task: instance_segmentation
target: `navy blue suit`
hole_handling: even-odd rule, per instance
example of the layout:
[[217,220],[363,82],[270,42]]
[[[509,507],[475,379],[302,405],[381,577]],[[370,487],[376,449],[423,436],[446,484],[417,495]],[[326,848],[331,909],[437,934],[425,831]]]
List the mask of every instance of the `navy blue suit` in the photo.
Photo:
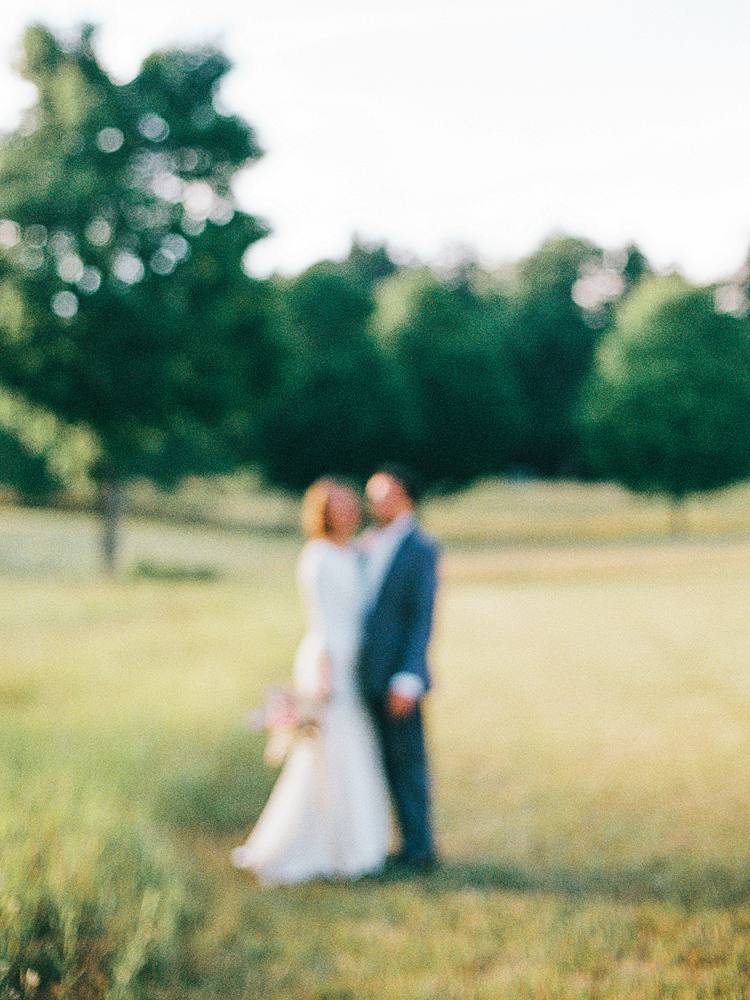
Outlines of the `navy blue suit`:
[[388,781],[403,839],[402,854],[407,860],[417,863],[430,860],[434,855],[430,808],[430,783],[421,709],[419,705],[404,719],[394,719],[387,710],[387,701],[390,682],[395,674],[405,672],[418,675],[428,691],[431,684],[427,656],[437,584],[438,549],[434,541],[415,527],[403,540],[394,555],[377,598],[365,619],[358,667],[361,690],[374,721],[380,742]]

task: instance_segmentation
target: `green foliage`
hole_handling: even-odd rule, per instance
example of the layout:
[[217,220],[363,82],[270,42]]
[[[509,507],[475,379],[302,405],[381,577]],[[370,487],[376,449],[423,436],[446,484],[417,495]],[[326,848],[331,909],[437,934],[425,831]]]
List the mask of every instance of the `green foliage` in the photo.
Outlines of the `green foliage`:
[[286,347],[285,373],[276,397],[266,412],[259,448],[262,467],[269,481],[294,489],[302,489],[321,473],[336,474],[363,479],[377,463],[404,453],[409,434],[413,432],[410,402],[403,385],[371,330],[374,301],[368,286],[341,264],[321,263],[279,286],[281,308],[279,322]]
[[634,490],[664,492],[678,499],[694,492],[716,489],[750,475],[750,435],[746,421],[750,408],[750,322],[716,312],[711,291],[693,288],[677,275],[644,280],[620,308],[616,327],[605,336],[598,351],[595,371],[586,390],[581,416],[592,466],[599,475],[613,478]]
[[640,274],[647,264],[635,247],[609,260],[602,250],[590,242],[569,237],[556,237],[550,239],[515,268],[509,290],[511,316],[508,348],[521,391],[521,431],[517,440],[516,463],[542,475],[572,474],[581,470],[580,453],[575,414],[582,385],[590,370],[596,345],[610,318],[611,304],[626,292],[633,275]]
[[[215,93],[231,64],[214,48],[154,53],[128,85],[114,85],[95,59],[91,26],[65,42],[40,25],[27,29],[21,70],[37,89],[37,101],[17,130],[0,142],[0,385],[65,430],[42,439],[0,416],[0,477],[24,494],[40,496],[69,481],[72,454],[85,467],[76,478],[118,485],[139,477],[170,488],[187,474],[218,475],[256,463],[269,481],[298,491],[323,472],[362,478],[379,461],[402,458],[417,466],[431,485],[450,487],[515,468],[547,476],[612,474],[638,489],[666,489],[675,495],[731,481],[745,471],[744,439],[738,430],[720,450],[706,417],[690,451],[673,432],[663,432],[656,452],[633,442],[618,450],[620,468],[609,467],[595,424],[613,441],[617,393],[589,389],[580,422],[582,391],[619,303],[651,272],[647,260],[635,245],[612,253],[584,240],[556,236],[516,265],[504,285],[468,264],[448,274],[398,266],[385,246],[356,239],[344,261],[319,263],[292,280],[252,281],[242,266],[247,249],[266,232],[262,222],[236,209],[231,190],[236,171],[261,156],[253,130],[244,120],[218,112]],[[108,511],[113,565],[119,505]],[[717,427],[730,404],[716,398]],[[599,382],[615,379],[602,360]],[[716,322],[726,331],[738,321],[726,316]],[[678,336],[663,350],[683,350]]]
[[0,483],[13,489],[23,498],[37,500],[48,498],[59,486],[43,457],[27,448],[22,441],[4,428],[0,427]]
[[445,485],[464,483],[482,475],[496,474],[507,468],[519,430],[519,392],[507,349],[509,315],[506,303],[496,291],[479,294],[472,269],[442,279],[430,272],[418,271],[399,275],[383,285],[379,326],[393,363],[403,374],[415,403],[417,437],[409,458],[429,482]]
[[66,44],[38,25],[25,33],[23,73],[37,88],[38,98],[24,124],[0,146],[0,357],[0,381],[71,425],[86,427],[96,437],[100,473],[121,478],[144,475],[166,483],[190,471],[214,472],[230,468],[247,449],[252,408],[267,379],[274,355],[267,345],[261,288],[245,276],[241,261],[248,246],[264,234],[261,224],[234,206],[230,184],[237,170],[260,155],[252,129],[243,120],[218,113],[214,103],[215,90],[230,66],[223,54],[211,49],[163,52],[150,56],[133,82],[117,87],[97,64],[91,44],[92,29],[84,28],[77,40]]
[[355,237],[352,243],[349,253],[343,264],[344,268],[354,277],[358,278],[364,286],[372,290],[385,279],[397,273],[399,269],[385,245],[374,243],[364,242]]
[[64,493],[79,500],[90,500],[94,494],[88,473],[99,454],[96,443],[90,434],[83,429],[70,427],[48,410],[31,405],[16,394],[0,390],[0,483],[12,487],[21,497],[36,501],[43,500],[54,493]]

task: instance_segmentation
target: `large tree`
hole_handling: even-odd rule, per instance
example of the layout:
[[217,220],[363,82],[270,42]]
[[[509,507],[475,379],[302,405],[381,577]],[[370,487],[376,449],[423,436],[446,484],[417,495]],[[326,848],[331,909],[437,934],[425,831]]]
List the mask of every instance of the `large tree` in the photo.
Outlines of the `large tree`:
[[492,287],[481,288],[482,276],[471,263],[442,276],[427,269],[404,270],[381,286],[377,326],[394,364],[404,377],[414,404],[416,437],[410,460],[430,483],[444,487],[464,484],[480,476],[500,473],[508,469],[519,432],[519,390],[509,351],[509,310],[506,300]]
[[520,390],[523,409],[522,427],[517,439],[516,464],[543,475],[579,474],[582,470],[575,414],[582,386],[590,371],[597,343],[611,321],[612,307],[649,265],[635,246],[614,255],[587,241],[571,237],[552,237],[514,267],[507,290],[511,308],[509,349]]
[[248,448],[252,402],[267,388],[273,357],[264,311],[264,289],[246,276],[241,263],[248,247],[265,233],[261,224],[235,206],[231,186],[235,172],[261,155],[252,128],[242,119],[219,113],[215,103],[217,89],[230,64],[216,49],[159,52],[149,57],[131,83],[116,86],[96,60],[91,27],[64,41],[37,25],[25,33],[21,71],[37,88],[37,100],[19,127],[0,146],[0,381],[70,424],[90,429],[99,446],[95,470],[107,511],[105,549],[110,567],[116,562],[118,526],[127,480],[144,475],[165,484],[187,473],[230,468]]
[[369,285],[345,263],[322,262],[313,266],[294,278],[277,281],[278,322],[285,347],[284,375],[273,403],[266,409],[259,449],[261,465],[269,481],[299,491],[316,477],[327,472],[362,480],[376,463],[405,456],[408,438],[414,429],[410,413],[410,401],[398,374],[372,332],[371,324],[374,302]]
[[692,287],[678,275],[645,279],[620,306],[615,327],[605,335],[597,351],[595,367],[584,394],[580,417],[593,469],[601,476],[614,479],[634,490],[668,494],[677,503],[689,494],[723,487],[750,474],[750,321],[717,311],[712,290]]

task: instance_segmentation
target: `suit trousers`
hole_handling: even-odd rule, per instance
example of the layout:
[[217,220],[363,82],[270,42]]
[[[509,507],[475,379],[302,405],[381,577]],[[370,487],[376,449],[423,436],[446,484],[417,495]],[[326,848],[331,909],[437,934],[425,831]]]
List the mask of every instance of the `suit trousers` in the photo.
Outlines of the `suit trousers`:
[[382,752],[386,775],[402,836],[402,854],[406,860],[417,863],[433,858],[435,853],[432,830],[430,780],[425,742],[422,712],[420,705],[405,718],[397,719],[391,716],[383,700],[368,699],[368,705],[374,721]]

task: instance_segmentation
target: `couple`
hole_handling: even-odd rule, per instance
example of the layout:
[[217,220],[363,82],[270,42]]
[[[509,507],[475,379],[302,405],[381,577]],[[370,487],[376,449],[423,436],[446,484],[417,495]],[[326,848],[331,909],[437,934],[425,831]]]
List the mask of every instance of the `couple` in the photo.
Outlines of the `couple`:
[[[415,519],[416,490],[410,472],[394,465],[377,471],[366,484],[366,495],[376,527],[355,542],[360,520],[359,498],[347,485],[322,478],[307,490],[301,514],[307,539],[298,564],[298,581],[307,616],[307,631],[294,660],[294,686],[299,695],[317,697],[324,705],[321,727],[316,737],[298,740],[292,748],[263,813],[245,844],[231,853],[235,867],[252,870],[263,884],[291,884],[317,878],[353,878],[381,871],[387,862],[402,871],[428,871],[436,862],[430,815],[430,787],[420,702],[430,686],[427,659],[437,581],[437,545],[420,530]],[[401,835],[401,852],[388,860],[391,799]]]

